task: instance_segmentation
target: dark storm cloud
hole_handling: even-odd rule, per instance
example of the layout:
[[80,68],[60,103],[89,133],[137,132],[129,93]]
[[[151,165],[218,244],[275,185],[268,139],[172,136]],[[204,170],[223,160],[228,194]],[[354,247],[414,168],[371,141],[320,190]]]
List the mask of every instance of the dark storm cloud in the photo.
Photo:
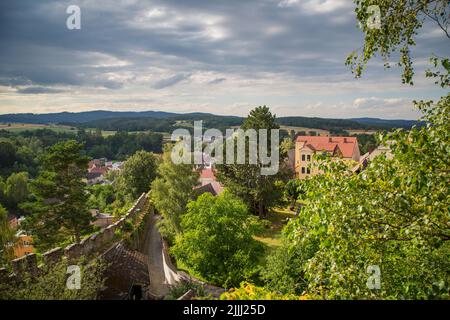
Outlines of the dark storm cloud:
[[[0,83],[12,85],[19,79],[24,83],[40,86],[64,85],[121,89],[125,84],[125,79],[113,76],[119,73],[127,73],[134,77],[152,67],[169,70],[172,75],[148,83],[155,89],[166,88],[186,79],[197,71],[207,71],[237,74],[252,78],[262,77],[267,73],[286,74],[297,78],[312,77],[328,77],[331,82],[334,76],[349,74],[343,63],[347,53],[361,45],[362,39],[356,28],[351,4],[347,4],[350,0],[321,1],[317,0],[294,1],[246,0],[206,1],[202,0],[110,1],[61,1],[9,0],[0,2]],[[78,4],[81,8],[81,30],[68,30],[65,26],[67,5]],[[446,45],[432,39],[427,39],[427,43],[438,53],[446,49]],[[103,63],[109,59],[117,59],[128,63]],[[416,51],[425,56],[430,52],[422,47]],[[210,80],[211,84],[222,82],[220,78]]]
[[48,94],[59,93],[64,92],[64,90],[54,89],[55,88],[39,87],[29,87],[25,88],[22,88],[17,90],[18,93],[25,94]]
[[223,82],[226,81],[226,78],[218,78],[214,79],[208,82],[208,84],[215,85],[213,84],[218,84]]
[[168,78],[164,79],[158,81],[153,84],[153,88],[157,89],[161,89],[172,86],[180,82],[189,78],[190,76],[190,74],[177,74]]

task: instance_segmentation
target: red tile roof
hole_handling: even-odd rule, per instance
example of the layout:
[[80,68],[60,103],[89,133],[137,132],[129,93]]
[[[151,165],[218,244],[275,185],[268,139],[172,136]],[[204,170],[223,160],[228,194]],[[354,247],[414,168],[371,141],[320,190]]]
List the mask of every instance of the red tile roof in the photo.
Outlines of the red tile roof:
[[109,169],[106,167],[95,167],[93,168],[88,172],[93,173],[98,173],[102,174],[102,175],[107,173]]
[[315,136],[298,136],[295,142],[304,142],[304,146],[305,145],[316,151],[325,151],[330,152],[334,154],[340,150],[344,158],[351,158],[355,149],[355,146],[357,146],[357,141],[356,137],[337,137]]
[[198,196],[199,195],[208,192],[215,196],[220,194],[222,193],[224,189],[222,185],[218,182],[216,181],[215,181],[199,186],[193,188],[196,190]]
[[208,192],[214,195],[218,195],[219,194],[223,191],[223,187],[220,182],[216,181],[216,178],[213,169],[209,168],[203,168],[200,173],[200,177],[199,178],[201,185],[193,188],[197,190],[197,191],[199,195]]
[[101,161],[98,159],[92,159],[94,160],[90,160],[88,166],[90,168],[97,166],[100,166],[101,165]]
[[210,168],[205,168],[201,170],[200,175],[200,179],[211,179],[216,180],[216,178],[212,169]]

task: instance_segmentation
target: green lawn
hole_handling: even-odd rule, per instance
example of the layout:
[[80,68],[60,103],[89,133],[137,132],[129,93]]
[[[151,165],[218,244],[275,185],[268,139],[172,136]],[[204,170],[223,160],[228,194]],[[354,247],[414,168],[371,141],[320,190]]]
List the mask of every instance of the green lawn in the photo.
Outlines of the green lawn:
[[281,232],[284,226],[287,222],[289,218],[293,218],[295,213],[291,211],[287,208],[275,208],[268,215],[267,219],[270,223],[268,227],[264,231],[256,236],[254,238],[264,244],[265,248],[265,254],[261,257],[260,264],[264,264],[267,256],[274,250],[281,245]]

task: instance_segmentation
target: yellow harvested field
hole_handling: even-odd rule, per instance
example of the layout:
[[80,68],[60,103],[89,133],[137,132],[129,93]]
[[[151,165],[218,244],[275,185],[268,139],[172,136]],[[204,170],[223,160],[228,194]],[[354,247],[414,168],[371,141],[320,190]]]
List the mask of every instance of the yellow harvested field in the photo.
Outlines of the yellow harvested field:
[[294,132],[298,132],[302,131],[306,132],[306,135],[309,135],[311,131],[317,132],[315,133],[318,135],[323,136],[327,136],[329,135],[329,131],[328,130],[313,128],[300,127],[292,126],[286,126],[282,125],[281,124],[280,129],[283,129],[289,132],[289,131],[293,130]]

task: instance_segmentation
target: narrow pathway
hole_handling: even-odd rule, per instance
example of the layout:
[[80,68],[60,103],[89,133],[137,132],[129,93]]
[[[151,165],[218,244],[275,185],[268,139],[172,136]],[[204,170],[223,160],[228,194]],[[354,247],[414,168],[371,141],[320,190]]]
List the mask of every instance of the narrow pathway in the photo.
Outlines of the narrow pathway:
[[151,224],[149,229],[149,233],[146,238],[145,248],[147,248],[147,253],[149,261],[148,264],[149,268],[150,286],[150,292],[157,296],[164,296],[168,294],[169,290],[168,286],[165,282],[164,268],[163,264],[162,247],[162,241],[161,236],[156,225],[158,218],[156,215],[152,215],[151,219]]
[[[166,282],[166,279],[164,271],[163,244],[162,238],[156,225],[161,216],[156,215],[152,215],[149,229],[144,246],[148,259],[148,264],[150,283],[149,290],[151,295],[155,296],[155,298],[161,298],[165,296],[169,293],[169,286]],[[217,298],[225,291],[223,288],[204,283],[188,275],[183,272],[179,273],[176,269],[171,271],[178,277],[182,277],[186,280],[193,281],[202,285],[207,294]]]

